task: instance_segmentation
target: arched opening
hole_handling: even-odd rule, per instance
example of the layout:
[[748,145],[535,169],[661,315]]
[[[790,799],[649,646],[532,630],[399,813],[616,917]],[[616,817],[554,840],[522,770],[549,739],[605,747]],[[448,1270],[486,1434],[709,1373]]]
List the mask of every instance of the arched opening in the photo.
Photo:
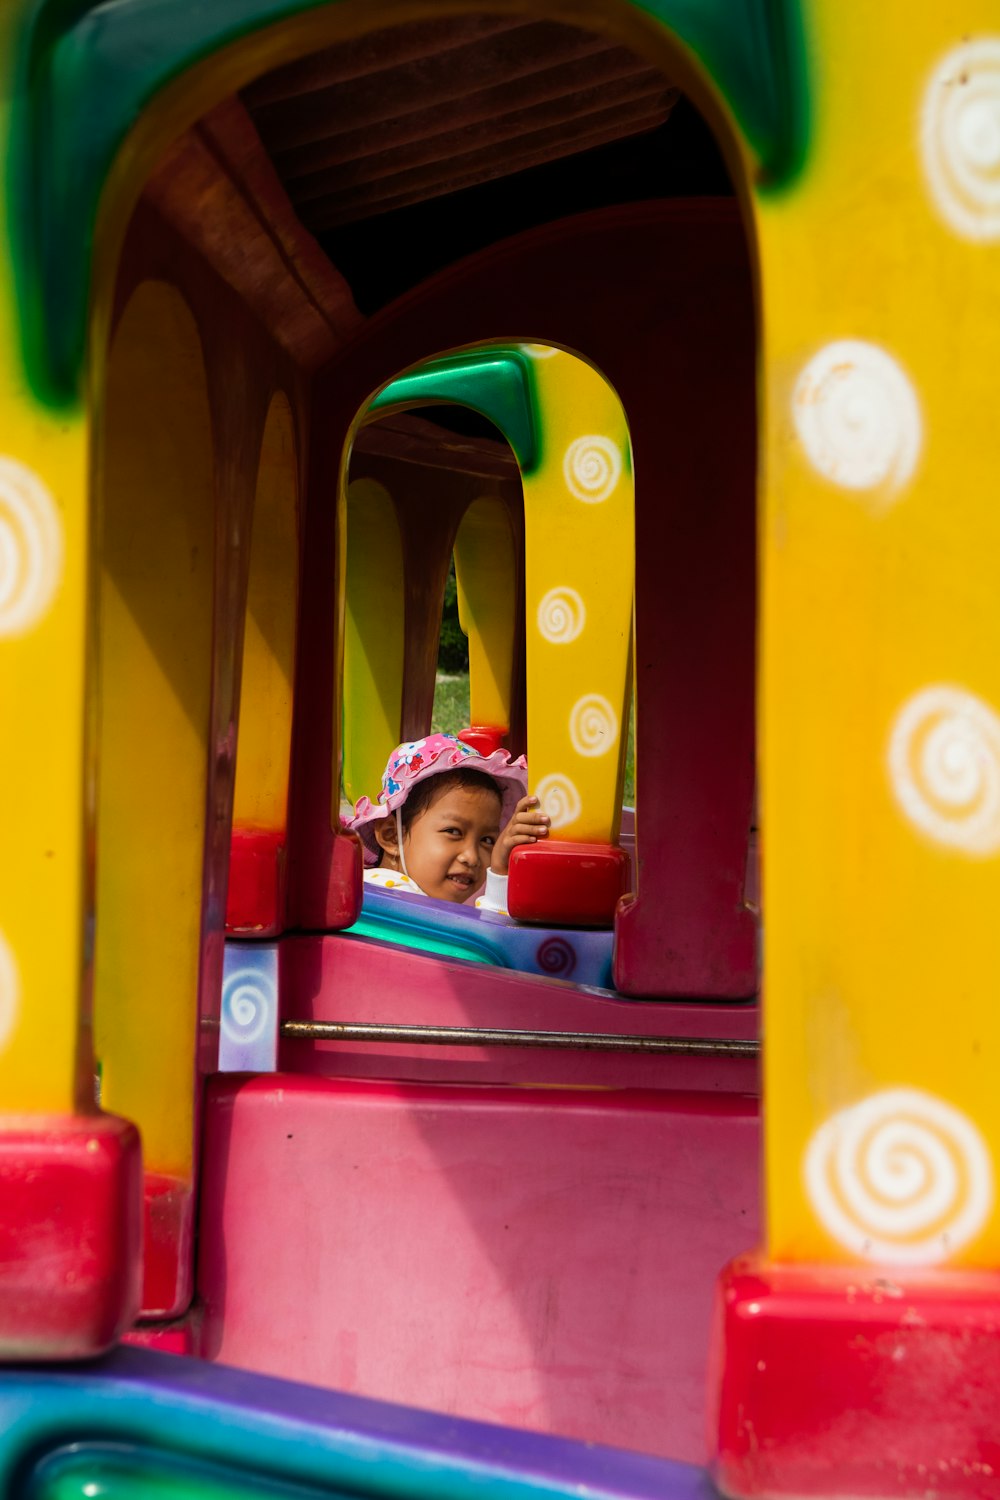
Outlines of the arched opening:
[[[202,207],[212,195],[191,193],[190,202],[199,206],[169,243],[177,279],[199,293],[198,329],[210,349],[212,419],[230,425],[225,443],[217,435],[216,542],[225,541],[217,552],[216,660],[208,746],[218,766],[231,757],[236,739],[233,714],[227,710],[235,657],[228,609],[239,592],[230,581],[249,565],[251,593],[255,589],[254,556],[247,557],[249,507],[241,514],[226,489],[256,442],[257,420],[246,423],[252,440],[234,417],[260,393],[247,376],[251,360],[241,356],[248,351],[260,357],[266,389],[285,388],[298,417],[305,411],[308,419],[298,430],[302,433],[303,506],[304,527],[302,585],[295,696],[295,748],[290,779],[293,782],[288,836],[295,894],[287,913],[279,963],[274,968],[281,985],[280,1016],[289,1023],[308,1019],[301,1012],[310,1011],[314,1016],[333,996],[346,1013],[353,1006],[377,1002],[370,1013],[382,1020],[386,1012],[379,1007],[416,1002],[452,1007],[450,1021],[486,1022],[491,1007],[494,1024],[504,999],[508,1002],[503,1020],[527,1017],[542,1030],[556,1018],[569,1034],[584,1021],[608,1028],[609,1035],[632,1028],[650,1033],[666,1024],[647,1015],[633,1015],[650,1007],[623,1007],[607,995],[608,983],[586,989],[578,959],[564,944],[544,944],[537,955],[542,972],[569,983],[515,990],[524,976],[502,976],[506,989],[482,985],[469,965],[436,968],[429,981],[425,955],[413,959],[407,971],[391,967],[382,949],[358,944],[366,975],[359,976],[344,957],[330,931],[346,926],[354,897],[351,842],[334,836],[339,716],[330,710],[340,649],[347,649],[339,613],[343,600],[333,582],[348,559],[338,546],[331,499],[344,426],[340,422],[344,406],[354,406],[393,372],[427,356],[428,351],[465,345],[496,336],[502,308],[503,329],[524,336],[586,350],[602,370],[605,351],[618,360],[612,377],[616,388],[629,386],[628,409],[633,399],[640,403],[642,386],[678,395],[683,381],[661,384],[661,372],[657,364],[656,337],[682,317],[678,309],[691,300],[707,302],[706,289],[716,274],[721,282],[735,264],[740,294],[749,287],[744,244],[730,204],[715,218],[708,212],[649,213],[646,190],[636,190],[627,202],[612,205],[621,214],[610,213],[600,225],[589,223],[586,254],[562,230],[552,230],[548,261],[541,234],[532,251],[538,258],[528,266],[515,246],[508,261],[508,270],[517,261],[525,277],[519,286],[503,269],[504,255],[497,255],[490,269],[498,273],[492,281],[481,268],[477,285],[463,288],[462,275],[456,274],[447,307],[440,298],[431,322],[433,339],[419,322],[418,296],[402,311],[386,296],[383,329],[399,316],[391,363],[384,347],[372,354],[367,333],[353,326],[354,348],[346,351],[329,333],[337,320],[325,310],[317,317],[306,296],[295,305],[296,319],[275,317],[274,287],[291,281],[310,289],[313,264],[299,241],[291,251],[286,238],[287,220],[274,238],[277,251],[261,270],[261,243],[252,241],[252,253],[233,255],[218,224]],[[678,1270],[679,1299],[703,1312],[708,1273],[698,1283],[699,1267],[675,1248],[684,1241],[684,1224],[675,1222],[676,1198],[667,1164],[687,1139],[680,1114],[672,1115],[668,1099],[619,1101],[605,1096],[603,1090],[660,1089],[665,1096],[679,1085],[676,1059],[669,1059],[667,1073],[655,1073],[655,1057],[616,1057],[602,1074],[591,1057],[571,1051],[555,1060],[537,1055],[516,1055],[512,1065],[484,1045],[470,1066],[465,1060],[442,1056],[442,1049],[425,1048],[426,1062],[416,1060],[413,1048],[400,1043],[396,1052],[343,1048],[331,1070],[328,1050],[271,1033],[284,1071],[300,1075],[280,1108],[350,1111],[364,1087],[353,1094],[343,1085],[353,1075],[389,1074],[399,1084],[382,1095],[409,1120],[411,1150],[393,1184],[430,1182],[435,1195],[437,1235],[421,1246],[420,1274],[447,1305],[449,1350],[429,1399],[449,1410],[473,1411],[482,1416],[513,1415],[536,1426],[650,1447],[651,1444],[694,1445],[695,1411],[700,1409],[700,1337],[695,1316],[679,1341],[683,1345],[674,1378],[684,1388],[681,1417],[672,1417],[669,1436],[663,1437],[658,1394],[667,1372],[667,1355],[672,1326],[657,1295],[665,1258]],[[281,1212],[284,1176],[276,1151],[312,1150],[317,1137],[284,1127],[279,1139],[266,1133],[252,1138],[244,1129],[244,1107],[263,1097],[271,1086],[267,1077],[252,1080],[245,1094],[239,1084],[211,1078],[206,1088],[205,1156],[209,1174],[202,1221],[200,1287],[207,1307],[204,1349],[223,1358],[293,1373],[285,1361],[295,1338],[285,1339],[271,1302],[244,1296],[252,1269],[246,1261],[255,1234],[243,1232],[256,1214],[259,1231],[281,1231],[286,1240],[289,1217]],[[355,1296],[361,1306],[366,1289],[347,1279],[347,1265],[367,1270],[374,1245],[384,1246],[385,1238],[359,1246],[349,1235],[376,1224],[360,1213],[341,1214],[344,1203],[355,1205],[349,1178],[337,1177],[336,1193],[328,1196],[331,1166],[339,1172],[344,1165],[340,1155],[348,1138],[361,1151],[377,1152],[380,1131],[342,1132],[334,1138],[341,1144],[330,1154],[325,1136],[326,1159],[313,1153],[300,1175],[296,1192],[325,1234],[332,1222],[317,1212],[316,1193],[322,1189],[320,1202],[337,1201],[335,1252],[328,1268],[310,1261],[314,1280],[303,1278],[302,1251],[310,1256],[319,1237],[300,1237],[283,1261],[282,1283],[293,1290],[290,1313],[310,1334],[301,1366],[310,1377],[401,1398],[422,1398],[417,1364],[394,1365],[383,1340],[380,1310],[364,1302],[360,1360],[349,1317]],[[228,156],[214,133],[218,121],[199,124],[195,143],[182,148],[151,187],[157,213],[181,213],[184,189],[198,171],[208,171],[204,159],[223,160],[229,168],[240,153],[233,151]],[[411,1089],[415,1080],[448,1081],[461,1085],[531,1083],[544,1085],[541,1090],[517,1090],[504,1095],[499,1110],[493,1112],[493,1119],[517,1119],[517,1152],[513,1153],[506,1128],[501,1133],[476,1109],[471,1090],[449,1094],[458,1111],[447,1120],[439,1109],[439,1123]],[[734,1120],[741,1147],[735,1152],[709,1146],[707,1160],[725,1155],[725,1206],[743,1241],[744,1224],[735,1219],[743,1183],[734,1163],[744,1163],[752,1126],[746,1111],[721,1112],[721,1139]],[[353,65],[342,54],[355,39],[350,28],[371,24],[372,10],[323,11],[330,28],[323,40],[340,58],[313,59],[320,70],[333,66],[336,75],[328,84],[338,96],[347,79],[338,70]],[[471,1378],[461,1371],[461,1351],[469,1346],[468,1310],[479,1307],[474,1286],[489,1285],[497,1314],[488,1321],[489,1354],[482,1369],[490,1373]],[[674,519],[674,512],[659,501],[670,492],[664,480],[643,521],[646,550],[642,555],[648,601],[656,589],[654,546],[668,548],[672,544],[668,521],[655,522],[656,514]],[[642,73],[641,60],[604,57],[605,36],[564,36],[562,22],[549,23],[555,48],[575,48],[574,61],[603,57],[609,68],[621,67],[626,78]],[[282,172],[283,150],[273,147],[268,170],[273,168],[305,224],[308,203],[325,199],[312,170]],[[595,609],[608,623],[607,635],[626,653],[629,613],[625,590],[604,578],[595,579],[599,588],[608,583]],[[245,776],[238,761],[236,774],[236,825],[259,808],[258,787],[269,786],[280,797],[281,778]],[[603,831],[612,831],[621,795],[605,786],[615,755],[589,757],[600,764],[601,784],[586,800],[598,807],[597,821]],[[271,343],[260,337],[260,326],[248,332],[238,358],[226,360],[220,355],[222,327],[240,316],[237,302],[267,329]],[[287,703],[287,677],[280,671],[280,650],[255,655],[270,702]],[[570,673],[548,672],[555,698],[571,693],[552,716],[564,737],[570,711],[584,695]],[[260,79],[260,93],[244,100],[265,137],[269,88],[272,104],[281,105],[282,78]],[[587,1214],[615,1227],[615,1242],[603,1240],[599,1264],[575,1251],[587,1238]],[[667,88],[661,77],[648,97],[656,99],[652,115],[640,110],[627,119],[631,128],[647,125],[659,131],[671,112],[664,99]],[[724,1039],[733,1023],[732,1010],[706,1021],[705,1007],[695,1007],[677,1024],[695,1030],[705,1027]],[[409,1243],[404,1217],[422,1209],[426,1214],[427,1201],[398,1191],[384,1208],[403,1215],[394,1243]],[[471,1172],[455,1157],[453,1147],[468,1125],[483,1126]],[[468,567],[464,569],[466,617],[475,621],[477,592],[475,547],[468,550]],[[227,87],[249,78],[251,69],[241,45],[227,55]],[[622,34],[645,37],[647,22],[620,6],[600,23],[622,20]],[[534,1219],[532,1203],[566,1203],[566,1182],[585,1184],[572,1199],[573,1215],[558,1209]],[[616,747],[622,745],[628,673],[617,672]],[[522,24],[513,11],[485,18],[483,30],[501,36]],[[703,548],[704,534],[693,540],[681,559],[672,553],[671,585],[676,586],[685,566]],[[364,1180],[363,1202],[379,1210],[372,1189],[372,1155],[364,1157],[366,1171],[354,1180],[353,1193]],[[202,937],[202,970],[210,973],[218,957],[217,930]],[[285,51],[285,39],[275,27],[273,62],[300,55],[304,50],[296,39]],[[244,664],[244,710],[253,719],[254,683],[245,679],[257,649],[251,644]],[[562,581],[558,577],[534,582],[533,618],[546,596]],[[374,222],[394,210],[385,199],[368,230],[391,242],[392,225]],[[570,1288],[561,1313],[554,1301],[535,1294],[545,1284]],[[622,1267],[617,1257],[621,1244],[642,1246],[642,1262]],[[196,79],[199,108],[215,101],[204,69]],[[628,1345],[614,1369],[607,1369],[606,1351],[615,1337]],[[232,275],[221,292],[234,292],[228,299],[220,293],[215,310],[210,294],[220,289],[205,272],[205,263],[222,280]],[[217,830],[224,827],[227,805],[206,798]],[[589,1086],[583,1100],[556,1091],[554,1085],[575,1084]],[[524,76],[537,59],[538,33],[526,44]],[[440,272],[453,265],[457,257],[452,247],[438,246]],[[518,1274],[518,1257],[526,1244],[532,1245],[527,1279]],[[205,890],[191,896],[191,911],[206,919]],[[550,566],[555,555],[551,544],[532,546],[532,552]],[[655,632],[650,632],[649,677],[659,668]],[[559,444],[592,435],[592,429],[558,432]],[[213,1038],[217,1015],[210,1010],[203,1019],[202,1037]],[[680,54],[669,41],[661,41],[657,55],[673,60]],[[647,1331],[650,1306],[664,1313],[653,1334]],[[458,174],[453,182],[457,191],[473,190],[479,185]],[[505,223],[501,233],[530,226],[530,216]],[[607,206],[586,198],[574,206],[600,213]],[[624,119],[618,94],[603,113]],[[696,760],[701,743],[694,737],[686,743],[688,760]],[[682,1207],[696,1221],[704,1195]],[[704,1267],[712,1263],[715,1241],[703,1242]],[[582,1325],[589,1343],[581,1363],[577,1336]],[[663,403],[664,421],[681,426],[669,402]],[[326,95],[324,108],[332,103],[326,87],[298,91],[306,95]],[[341,180],[331,194],[340,202],[351,197]],[[643,1173],[628,1176],[633,1153],[642,1160]],[[609,84],[605,71],[594,81],[595,98]],[[317,1299],[308,1305],[299,1289],[314,1285]],[[648,473],[656,472],[651,439],[647,435]],[[265,220],[279,194],[263,195]],[[410,1297],[402,1278],[390,1278],[400,1296]],[[283,639],[288,644],[287,599],[282,607]],[[487,1163],[490,1187],[484,1194],[480,1163]],[[165,121],[179,116],[166,113],[158,121],[150,111],[156,129],[165,129]],[[184,85],[178,84],[171,108],[180,109]],[[652,230],[656,242],[656,256],[647,248],[646,232]],[[706,381],[708,365],[695,362],[699,381]],[[645,763],[653,765],[657,748],[654,735]],[[530,111],[552,102],[538,98],[524,105]],[[666,943],[653,956],[658,964],[673,945]],[[593,564],[590,546],[579,548],[588,567]],[[488,637],[493,626],[481,616],[480,633]],[[735,1073],[727,1073],[720,1086],[731,1091]],[[394,175],[387,169],[371,173],[371,181]],[[643,1176],[642,1192],[633,1192],[628,1184]],[[647,413],[656,400],[646,394],[648,435],[653,429]],[[223,1219],[235,1202],[238,1223]],[[239,1181],[247,1187],[232,1197],[228,1189]],[[224,203],[236,215],[238,193]],[[504,1217],[508,1206],[514,1215],[512,1234]],[[330,1342],[322,1335],[336,1327],[339,1339]],[[348,18],[340,35],[335,21],[341,14]],[[447,27],[462,20],[459,16],[441,17]],[[573,96],[584,90],[574,72]],[[577,143],[596,144],[584,130]],[[753,320],[743,307],[740,328]],[[242,620],[242,598],[231,613]],[[441,42],[441,55],[459,49]],[[287,532],[278,542],[279,555],[288,542]],[[276,1084],[269,1098],[279,1097],[283,1084]],[[691,459],[691,474],[698,468],[701,455]],[[135,131],[134,144],[142,146],[142,130]],[[447,1262],[446,1283],[436,1278]],[[655,986],[659,972],[654,966],[649,985]],[[637,1384],[644,1391],[640,1399],[632,1401]],[[520,159],[527,172],[538,163]],[[421,1310],[434,1314],[433,1298]],[[456,59],[437,69],[440,78]],[[226,609],[218,606],[218,597],[227,595]],[[270,1012],[272,1024],[278,1019],[279,1006]],[[285,723],[284,710],[278,714],[278,728]],[[561,68],[567,59],[562,52],[556,60]],[[293,184],[312,178],[300,191]],[[723,241],[726,251],[711,258]],[[705,439],[705,429],[698,428],[698,441]],[[286,742],[280,735],[279,760]],[[726,633],[717,621],[716,637]],[[607,136],[597,146],[614,144]],[[689,1283],[698,1295],[687,1297]],[[624,443],[615,444],[620,460]],[[142,254],[153,253],[145,241]],[[655,280],[654,260],[662,280]],[[660,723],[670,718],[664,707]],[[645,884],[654,889],[658,876]],[[287,567],[277,569],[287,579]]]
[[[515,452],[525,499],[512,516],[502,502],[475,498],[482,482],[443,463],[399,480],[411,493],[399,492],[406,624],[403,733],[418,754],[430,729],[431,693],[447,564],[454,548],[464,619],[472,632],[476,704],[493,719],[450,728],[479,752],[492,754],[510,733],[516,643],[526,640],[528,769],[522,777],[549,821],[552,838],[511,853],[510,912],[543,923],[611,926],[616,901],[628,886],[628,860],[617,846],[631,666],[634,497],[630,443],[621,404],[609,383],[585,361],[555,346],[525,343],[511,346],[485,344],[416,365],[378,392],[352,425],[362,433],[368,416],[449,398],[498,423]],[[495,854],[479,905],[507,912],[507,859],[501,865],[503,888],[491,884],[498,867]],[[359,655],[374,658],[385,637],[378,611],[371,617],[372,645],[359,640]],[[347,595],[371,596],[367,569],[351,577],[349,534]],[[558,860],[565,891],[557,893],[534,865]],[[515,548],[511,521],[524,517],[524,563]],[[370,673],[366,696],[376,699],[380,685]],[[351,708],[371,720],[363,694]],[[407,892],[425,895],[408,877]],[[381,885],[381,868],[365,876]],[[373,765],[369,797],[378,789]],[[349,441],[343,471],[350,473]]]
[[140,284],[125,309],[110,348],[100,447],[100,582],[96,923],[94,970],[94,1025],[103,1107],[136,1122],[142,1133],[148,1202],[144,1308],[163,1314],[184,1306],[188,1286],[195,1144],[194,1043],[205,927],[203,892],[211,703],[215,530],[214,453],[206,377],[198,326],[179,292],[163,283]]

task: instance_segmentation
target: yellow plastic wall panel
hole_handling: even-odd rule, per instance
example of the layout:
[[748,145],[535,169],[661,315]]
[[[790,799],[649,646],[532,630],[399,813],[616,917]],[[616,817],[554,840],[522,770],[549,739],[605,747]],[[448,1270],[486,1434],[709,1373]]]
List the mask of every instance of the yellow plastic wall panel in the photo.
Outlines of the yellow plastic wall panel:
[[[88,1031],[81,1035],[84,918],[90,895],[85,886],[87,814],[84,777],[86,652],[89,634],[86,607],[88,536],[87,448],[85,423],[78,412],[51,414],[38,409],[23,381],[9,261],[0,262],[0,593],[0,778],[5,789],[0,884],[0,1111],[69,1113],[93,1091]],[[6,161],[9,117],[10,30],[16,14],[10,6],[0,10],[0,152]],[[0,194],[0,244],[7,241],[8,196]]]
[[101,590],[97,916],[95,972],[95,1035],[103,1070],[103,1104],[140,1125],[147,1169],[184,1174],[191,1161],[194,1056],[197,1024],[212,656],[214,513],[211,423],[198,331],[181,295],[166,285],[147,282],[137,289],[119,325],[109,358],[102,475],[103,527]]
[[344,671],[343,783],[346,796],[353,802],[379,786],[388,755],[399,740],[404,666],[404,609],[402,545],[396,510],[388,491],[375,480],[359,479],[348,484],[346,500],[346,614],[344,638]]
[[601,843],[617,840],[620,812],[623,737],[627,727],[627,702],[634,581],[634,487],[627,422],[617,395],[598,372],[576,356],[544,346],[527,346],[533,356],[542,433],[540,465],[524,477],[528,752],[530,784],[559,839]]
[[237,826],[284,831],[287,818],[298,581],[297,476],[294,424],[288,399],[280,392],[271,401],[263,437],[255,498],[243,654],[233,820]]
[[792,192],[758,202],[766,400],[761,726],[766,944],[766,1147],[770,1250],[776,1258],[902,1265],[996,1265],[999,1259],[997,1062],[1000,1052],[1000,660],[997,348],[1000,308],[1000,14],[992,2],[920,7],[898,0],[865,7],[813,1],[806,15],[814,78],[813,142],[804,174]]
[[470,696],[470,723],[509,728],[517,583],[513,537],[508,512],[500,500],[483,497],[474,501],[465,512],[457,533],[454,550],[460,624],[469,639]]

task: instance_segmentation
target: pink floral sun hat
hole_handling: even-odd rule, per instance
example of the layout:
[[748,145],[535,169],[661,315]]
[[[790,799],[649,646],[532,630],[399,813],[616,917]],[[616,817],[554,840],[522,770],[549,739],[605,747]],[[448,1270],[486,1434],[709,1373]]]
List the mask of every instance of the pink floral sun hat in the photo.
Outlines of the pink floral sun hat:
[[410,791],[417,783],[432,776],[460,768],[469,769],[488,777],[496,783],[502,799],[501,828],[508,822],[518,801],[527,794],[527,766],[523,755],[513,762],[506,751],[498,749],[487,757],[452,735],[433,734],[421,739],[399,745],[389,757],[376,803],[364,796],[357,801],[353,817],[347,821],[347,827],[356,832],[363,843],[366,866],[377,862],[380,850],[374,835],[373,823],[395,813],[405,802]]

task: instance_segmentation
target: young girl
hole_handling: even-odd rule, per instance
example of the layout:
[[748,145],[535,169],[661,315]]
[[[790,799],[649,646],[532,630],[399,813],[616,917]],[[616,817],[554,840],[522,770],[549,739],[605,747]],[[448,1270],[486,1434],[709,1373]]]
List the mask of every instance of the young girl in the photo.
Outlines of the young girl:
[[506,752],[497,750],[487,758],[452,735],[436,734],[397,747],[389,758],[376,804],[362,796],[347,826],[357,832],[364,847],[366,882],[406,892],[423,894],[454,903],[470,901],[486,881],[485,894],[477,904],[488,910],[505,912],[507,873],[511,849],[547,836],[549,819],[539,811],[537,798],[527,795],[527,771],[523,756],[512,762]]

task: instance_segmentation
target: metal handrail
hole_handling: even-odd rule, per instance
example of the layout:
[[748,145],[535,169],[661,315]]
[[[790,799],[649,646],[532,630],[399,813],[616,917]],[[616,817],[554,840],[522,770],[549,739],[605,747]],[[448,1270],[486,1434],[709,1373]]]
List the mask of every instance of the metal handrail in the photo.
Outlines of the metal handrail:
[[758,1057],[761,1043],[753,1039],[716,1039],[712,1038],[471,1027],[306,1021],[283,1021],[280,1027],[281,1036],[289,1039],[484,1047],[517,1047],[727,1057]]

